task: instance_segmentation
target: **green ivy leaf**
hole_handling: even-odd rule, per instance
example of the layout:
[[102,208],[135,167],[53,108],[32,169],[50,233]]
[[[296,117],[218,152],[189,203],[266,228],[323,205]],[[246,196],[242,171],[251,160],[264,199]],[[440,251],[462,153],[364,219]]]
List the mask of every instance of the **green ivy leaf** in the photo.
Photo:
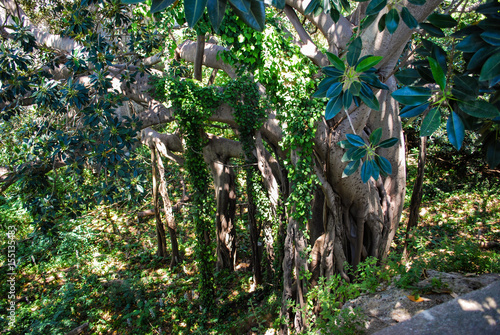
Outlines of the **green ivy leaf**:
[[122,0],[120,1],[124,4],[135,4],[144,2],[147,0]]
[[447,124],[447,132],[450,143],[459,151],[461,147],[465,136],[465,128],[463,123],[459,115],[452,111],[448,119]]
[[479,118],[492,118],[500,116],[500,112],[495,106],[483,100],[475,100],[471,101],[458,101],[458,105],[461,110],[466,113],[472,116]]
[[444,91],[446,87],[446,77],[443,71],[443,70],[436,60],[430,57],[426,58],[428,59],[430,66],[432,74],[436,82],[439,86],[443,92],[445,92]]
[[391,95],[393,98],[402,104],[411,106],[420,105],[427,102],[431,95],[431,91],[429,88],[421,87],[406,86],[393,92]]
[[370,56],[366,58],[365,58],[359,62],[355,69],[357,73],[362,73],[378,64],[383,58],[382,56]]
[[422,123],[420,132],[420,136],[423,137],[432,135],[439,127],[441,124],[441,114],[440,109],[436,107],[437,108],[432,108],[423,120]]

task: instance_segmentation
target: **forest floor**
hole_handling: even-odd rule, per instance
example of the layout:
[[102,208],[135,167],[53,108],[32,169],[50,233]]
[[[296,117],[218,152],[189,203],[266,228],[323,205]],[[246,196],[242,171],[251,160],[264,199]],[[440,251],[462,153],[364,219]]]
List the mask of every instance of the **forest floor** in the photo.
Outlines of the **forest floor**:
[[[78,220],[61,220],[57,237],[32,234],[32,228],[26,224],[29,218],[14,195],[0,198],[0,217],[5,225],[19,227],[16,234],[18,267],[16,271],[16,326],[10,334],[64,334],[88,322],[90,334],[272,334],[279,323],[278,312],[282,302],[279,287],[254,285],[249,264],[250,243],[243,238],[238,241],[238,261],[235,273],[221,272],[215,274],[217,314],[204,321],[208,328],[201,329],[193,238],[189,238],[193,228],[189,220],[179,222],[179,245],[185,260],[178,266],[170,270],[166,262],[155,255],[156,243],[155,225],[152,219],[138,221],[137,212],[149,206],[131,209],[122,204],[100,208],[88,212]],[[376,271],[378,283],[372,289],[393,285],[410,291],[416,300],[425,293],[416,286],[432,270],[448,273],[456,272],[471,276],[483,273],[500,273],[500,251],[497,246],[500,241],[500,173],[482,166],[476,167],[457,161],[455,156],[433,156],[431,150],[427,171],[419,226],[411,244],[411,260],[403,265],[401,259],[407,211],[403,215],[401,228],[394,240],[388,261]],[[6,310],[8,304],[6,252],[0,254],[0,298],[0,329],[7,329]],[[414,153],[409,152],[408,185],[412,185],[416,169]],[[436,290],[442,283],[442,279],[429,282]],[[411,196],[411,189],[408,189],[406,208]],[[246,229],[242,221],[236,232]]]

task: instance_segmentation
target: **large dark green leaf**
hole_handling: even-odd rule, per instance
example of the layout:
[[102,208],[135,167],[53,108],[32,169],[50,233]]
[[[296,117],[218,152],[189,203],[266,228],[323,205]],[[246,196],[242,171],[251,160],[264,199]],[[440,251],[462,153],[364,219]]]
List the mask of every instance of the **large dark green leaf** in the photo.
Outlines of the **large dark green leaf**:
[[412,4],[420,6],[425,4],[426,0],[408,0],[408,2],[412,3]]
[[348,109],[351,105],[353,100],[353,96],[350,90],[346,90],[343,95],[342,102],[343,105],[345,109]]
[[361,88],[359,96],[364,103],[371,109],[379,111],[380,107],[379,102],[378,100],[371,89],[367,84],[363,83],[361,83]]
[[272,6],[278,9],[284,9],[285,5],[286,5],[285,0],[264,0],[264,3],[268,5]]
[[358,37],[353,41],[351,42],[348,48],[347,54],[346,57],[347,61],[350,66],[354,66],[357,62],[361,53],[362,47],[362,42],[360,37]]
[[375,15],[369,15],[365,17],[362,21],[360,26],[361,30],[363,30],[370,26],[375,20],[377,18],[377,14],[373,14]]
[[308,5],[304,11],[304,15],[308,15],[315,12],[316,8],[320,7],[319,4],[319,0],[311,0]]
[[388,175],[392,174],[392,166],[388,159],[387,159],[384,157],[378,155],[376,156],[375,157],[375,161],[378,166],[380,169],[382,174],[384,175]]
[[430,23],[437,27],[442,28],[451,28],[456,26],[457,25],[457,21],[451,17],[452,16],[448,14],[432,13],[427,19]]
[[398,11],[394,8],[392,8],[387,14],[385,18],[385,25],[390,34],[393,34],[396,30],[399,24],[399,20],[400,20]]
[[335,82],[337,83],[332,84],[328,90],[327,89],[326,97],[328,98],[332,98],[336,97],[341,94],[343,86],[344,85],[340,82]]
[[366,148],[364,147],[353,147],[355,148],[348,149],[348,150],[343,156],[341,160],[343,162],[350,161],[354,161],[359,160],[365,156],[366,154]]
[[331,77],[339,77],[343,76],[344,72],[343,72],[332,66],[326,66],[328,67],[324,67],[322,70],[325,74]]
[[439,108],[432,108],[429,112],[425,117],[422,122],[420,133],[421,137],[433,135],[431,134],[438,129],[441,124],[441,113]]
[[376,146],[380,141],[382,134],[382,128],[377,128],[370,134],[369,138],[369,142],[374,146]]
[[381,142],[380,143],[378,146],[380,148],[388,148],[393,146],[398,143],[399,140],[397,138],[393,137],[388,139],[387,139]]
[[395,76],[399,82],[403,85],[410,85],[412,84],[419,79],[420,79],[420,75],[416,69],[409,68],[396,72]]
[[428,59],[433,77],[434,77],[434,79],[441,89],[441,91],[444,91],[446,87],[446,78],[445,74],[443,70],[436,60],[430,57],[428,57]]
[[493,14],[498,14],[500,10],[500,6],[498,3],[498,2],[493,1],[480,5],[476,10],[476,12],[487,15],[488,14],[495,15]]
[[265,9],[263,1],[253,0],[229,0],[230,4],[232,5],[235,12],[247,25],[254,29],[258,31],[263,31],[265,24]]
[[477,78],[465,75],[461,75],[463,76],[458,76],[454,77],[454,84],[452,90],[453,96],[459,100],[466,101],[472,100],[476,99],[479,94],[479,88]]
[[332,53],[328,52],[326,52],[326,54],[331,64],[336,68],[343,73],[345,70],[345,65],[343,61],[336,55]]
[[385,26],[387,13],[383,14],[380,18],[378,22],[378,28],[379,32],[383,32],[385,30]]
[[422,104],[427,102],[431,95],[431,90],[428,88],[407,86],[395,91],[391,94],[394,99],[403,104],[413,106]]
[[154,0],[152,1],[151,10],[150,8],[151,13],[161,12],[162,11],[166,8],[173,4],[176,0]]
[[121,0],[122,3],[127,4],[135,4],[144,2],[147,0]]
[[480,49],[474,53],[474,54],[469,61],[468,65],[467,66],[467,70],[471,70],[480,69],[489,57],[495,53],[500,52],[500,48],[498,47],[488,46]]
[[360,73],[364,72],[378,64],[383,58],[382,56],[369,56],[360,61],[356,67],[356,72]]
[[318,86],[318,88],[316,92],[313,95],[314,98],[321,98],[326,97],[326,94],[329,89],[332,85],[333,84],[338,82],[338,79],[336,78],[326,77],[325,79],[321,81],[321,82]]
[[464,125],[459,115],[452,111],[448,119],[447,124],[447,132],[450,143],[459,151],[461,147],[465,136],[465,130]]
[[401,11],[401,15],[402,19],[405,23],[410,29],[414,29],[414,28],[418,27],[418,22],[415,18],[409,11],[406,7],[403,7]]
[[[378,167],[375,170],[376,165],[374,164],[372,160],[366,160],[363,164],[361,168],[361,178],[363,182],[364,183],[365,183],[373,176],[375,180],[378,179],[379,174]],[[377,178],[374,177],[376,176]]]
[[359,76],[360,79],[370,85],[370,86],[382,89],[387,90],[389,89],[387,85],[383,84],[378,78],[377,75],[370,73],[365,73]]
[[215,31],[218,32],[219,30],[220,25],[224,16],[227,4],[227,0],[208,0],[207,5],[208,15],[211,23]]
[[483,39],[485,41],[490,44],[494,46],[500,46],[500,33],[497,31],[486,31],[482,33],[481,36]]
[[500,116],[500,112],[495,106],[483,100],[475,100],[471,101],[458,101],[458,105],[461,110],[466,113],[472,116],[479,118],[492,118]]
[[488,59],[484,64],[481,70],[480,76],[479,80],[483,81],[487,81],[492,79],[500,75],[500,53],[496,53],[489,57]]
[[423,29],[430,35],[436,37],[445,37],[445,35],[443,31],[439,28],[435,26],[432,24],[425,22],[423,22],[418,25]]
[[204,11],[207,3],[207,0],[185,0],[184,3],[185,18],[189,26],[192,27],[197,23]]
[[332,98],[331,98],[327,104],[325,111],[325,120],[329,120],[336,116],[342,109],[342,94],[340,94],[336,96]]
[[349,176],[355,172],[359,167],[360,163],[360,160],[354,160],[356,161],[352,161],[348,164],[347,165],[343,172],[342,176],[343,178]]
[[500,140],[496,139],[493,136],[490,140],[485,143],[486,149],[486,159],[489,166],[489,167],[493,169],[497,167],[500,163]]
[[372,0],[367,7],[365,14],[368,15],[373,15],[379,13],[387,4],[387,0]]
[[358,81],[353,81],[355,82],[352,82],[350,87],[349,88],[349,89],[354,96],[359,96],[362,87],[362,83]]
[[430,104],[429,103],[425,103],[425,104],[414,106],[405,106],[402,110],[401,108],[400,117],[404,118],[408,118],[415,117],[423,113],[428,108]]
[[456,49],[462,51],[462,52],[471,53],[475,52],[481,48],[489,45],[481,38],[480,34],[474,34],[466,37],[460,42],[457,44]]
[[359,147],[363,147],[365,146],[365,142],[364,141],[359,135],[353,134],[346,134],[346,138],[348,142],[354,146]]

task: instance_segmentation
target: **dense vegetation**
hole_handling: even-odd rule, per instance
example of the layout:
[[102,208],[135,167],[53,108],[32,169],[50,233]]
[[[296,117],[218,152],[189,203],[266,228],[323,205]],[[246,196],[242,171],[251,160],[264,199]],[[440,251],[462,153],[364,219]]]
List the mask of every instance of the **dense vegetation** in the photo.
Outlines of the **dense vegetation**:
[[350,2],[218,0],[197,2],[92,0],[22,1],[0,0],[0,130],[0,220],[2,231],[0,326],[12,334],[65,333],[84,324],[91,333],[171,334],[292,333],[357,333],[362,317],[341,309],[344,302],[397,277],[398,286],[407,287],[418,281],[423,268],[469,273],[500,272],[499,240],[500,88],[500,5],[497,0],[480,2],[427,0]]

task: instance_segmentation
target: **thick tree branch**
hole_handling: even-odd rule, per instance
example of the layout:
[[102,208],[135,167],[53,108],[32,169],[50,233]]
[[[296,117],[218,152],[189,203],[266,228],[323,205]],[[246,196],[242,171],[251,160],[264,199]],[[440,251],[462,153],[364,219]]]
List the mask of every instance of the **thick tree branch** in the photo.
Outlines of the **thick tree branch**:
[[293,8],[287,5],[286,4],[284,11],[287,17],[294,27],[302,43],[297,43],[299,46],[302,54],[311,59],[313,63],[321,67],[329,65],[329,62],[326,56],[321,52],[319,50],[307,32],[302,25]]
[[[313,16],[312,14],[306,15],[307,19],[317,27],[325,37],[329,44],[329,51],[337,54],[339,49],[345,49],[345,48],[353,33],[353,25],[344,17],[340,17],[339,21],[336,24],[327,13],[322,13],[317,16]],[[286,4],[294,8],[303,15],[310,1],[311,0],[286,0]]]
[[[234,68],[230,65],[224,62],[220,59],[218,59],[218,53],[221,52],[227,51],[227,49],[218,45],[210,43],[205,43],[203,55],[203,60],[202,64],[208,67],[219,69],[224,71],[229,77],[234,78],[236,77],[236,72]],[[176,48],[176,56],[192,63],[195,63],[197,43],[193,41],[187,40]]]

